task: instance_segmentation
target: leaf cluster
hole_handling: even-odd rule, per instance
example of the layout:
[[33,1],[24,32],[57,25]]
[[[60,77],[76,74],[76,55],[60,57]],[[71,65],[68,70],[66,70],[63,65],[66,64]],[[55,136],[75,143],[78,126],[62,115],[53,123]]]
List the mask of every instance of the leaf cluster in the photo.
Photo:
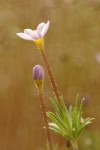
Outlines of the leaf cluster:
[[49,124],[49,128],[56,133],[57,133],[71,141],[76,141],[80,138],[79,137],[85,128],[88,124],[92,123],[92,120],[95,118],[90,118],[90,117],[83,119],[83,100],[84,100],[83,98],[79,106],[78,105],[78,97],[77,95],[75,105],[74,107],[70,106],[68,109],[66,106],[63,98],[61,95],[61,100],[62,106],[59,105],[59,103],[56,98],[52,100],[52,104],[53,102],[55,112],[54,113],[50,111],[46,113],[48,114],[47,115],[51,122]]

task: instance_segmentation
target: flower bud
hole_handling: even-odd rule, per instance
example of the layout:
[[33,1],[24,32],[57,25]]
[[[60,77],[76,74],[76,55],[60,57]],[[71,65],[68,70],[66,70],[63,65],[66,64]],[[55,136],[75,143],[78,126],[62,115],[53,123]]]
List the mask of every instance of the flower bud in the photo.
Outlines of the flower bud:
[[35,65],[33,69],[33,78],[35,83],[39,90],[40,89],[42,88],[45,75],[45,72],[43,67],[39,65]]

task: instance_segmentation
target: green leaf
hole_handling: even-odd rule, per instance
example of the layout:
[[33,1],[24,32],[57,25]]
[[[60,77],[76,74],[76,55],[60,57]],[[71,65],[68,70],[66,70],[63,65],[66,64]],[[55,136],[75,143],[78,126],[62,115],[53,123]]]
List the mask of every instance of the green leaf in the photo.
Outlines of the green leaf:
[[54,101],[53,102],[55,109],[57,115],[60,120],[62,120],[62,121],[64,125],[65,127],[66,125],[67,131],[68,133],[69,129],[71,133],[71,121],[69,120],[71,120],[66,107],[64,102],[62,99],[63,103],[63,108],[60,107],[59,104],[57,100],[56,100]]
[[64,134],[61,129],[58,127],[60,126],[58,126],[54,123],[49,123],[49,128],[55,132],[63,136],[64,136],[65,131]]
[[68,130],[61,119],[57,117],[54,113],[50,112],[47,112],[47,116],[55,123],[61,128],[62,133],[67,133],[68,131]]
[[93,122],[91,121],[95,119],[93,118],[87,117],[89,118],[86,118],[80,127],[78,131],[78,137],[80,135],[88,124],[89,124]]
[[83,98],[80,105],[78,114],[77,127],[79,130],[80,126],[81,120],[83,112],[83,102],[84,98]]

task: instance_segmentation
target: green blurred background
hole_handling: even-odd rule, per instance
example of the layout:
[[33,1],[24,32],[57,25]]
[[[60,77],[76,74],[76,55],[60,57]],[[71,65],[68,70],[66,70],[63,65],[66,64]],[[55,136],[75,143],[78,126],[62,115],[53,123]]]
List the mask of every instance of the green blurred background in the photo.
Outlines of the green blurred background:
[[[96,118],[92,125],[89,126],[81,137],[79,142],[79,146],[81,150],[100,150],[100,78],[100,10],[100,0],[0,0],[0,150],[44,150],[45,145],[45,136],[43,128],[43,122],[37,90],[33,83],[32,72],[32,67],[36,64],[44,65],[38,50],[33,42],[23,40],[17,37],[15,33],[23,31],[24,28],[28,28],[35,29],[38,24],[44,21],[50,20],[50,28],[45,38],[45,46],[48,58],[55,76],[59,89],[63,94],[65,98],[66,104],[74,104],[77,93],[81,94],[80,95],[80,99],[85,96],[86,100],[84,106],[85,116],[90,116]],[[53,107],[48,97],[53,97],[53,95],[50,84],[47,74],[46,75],[44,89],[45,93],[47,109],[49,110],[53,110]],[[53,133],[53,138],[54,143],[59,143],[59,150],[66,150],[66,141],[59,136]]]

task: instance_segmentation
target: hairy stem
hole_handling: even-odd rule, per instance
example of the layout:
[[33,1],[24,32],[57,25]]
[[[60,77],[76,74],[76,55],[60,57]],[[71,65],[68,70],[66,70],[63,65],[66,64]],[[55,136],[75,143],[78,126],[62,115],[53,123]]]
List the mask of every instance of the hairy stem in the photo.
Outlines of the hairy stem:
[[40,53],[41,51],[42,57],[43,59],[48,73],[50,81],[51,81],[51,84],[54,91],[56,97],[60,105],[61,106],[62,106],[60,96],[60,94],[58,90],[57,85],[56,83],[52,72],[47,58],[46,55],[45,50],[41,50]]
[[50,132],[49,128],[48,121],[46,114],[45,101],[42,89],[38,89],[40,101],[41,105],[41,109],[43,116],[44,121],[46,128],[46,133],[48,142],[50,149],[51,150],[53,150],[53,146]]

